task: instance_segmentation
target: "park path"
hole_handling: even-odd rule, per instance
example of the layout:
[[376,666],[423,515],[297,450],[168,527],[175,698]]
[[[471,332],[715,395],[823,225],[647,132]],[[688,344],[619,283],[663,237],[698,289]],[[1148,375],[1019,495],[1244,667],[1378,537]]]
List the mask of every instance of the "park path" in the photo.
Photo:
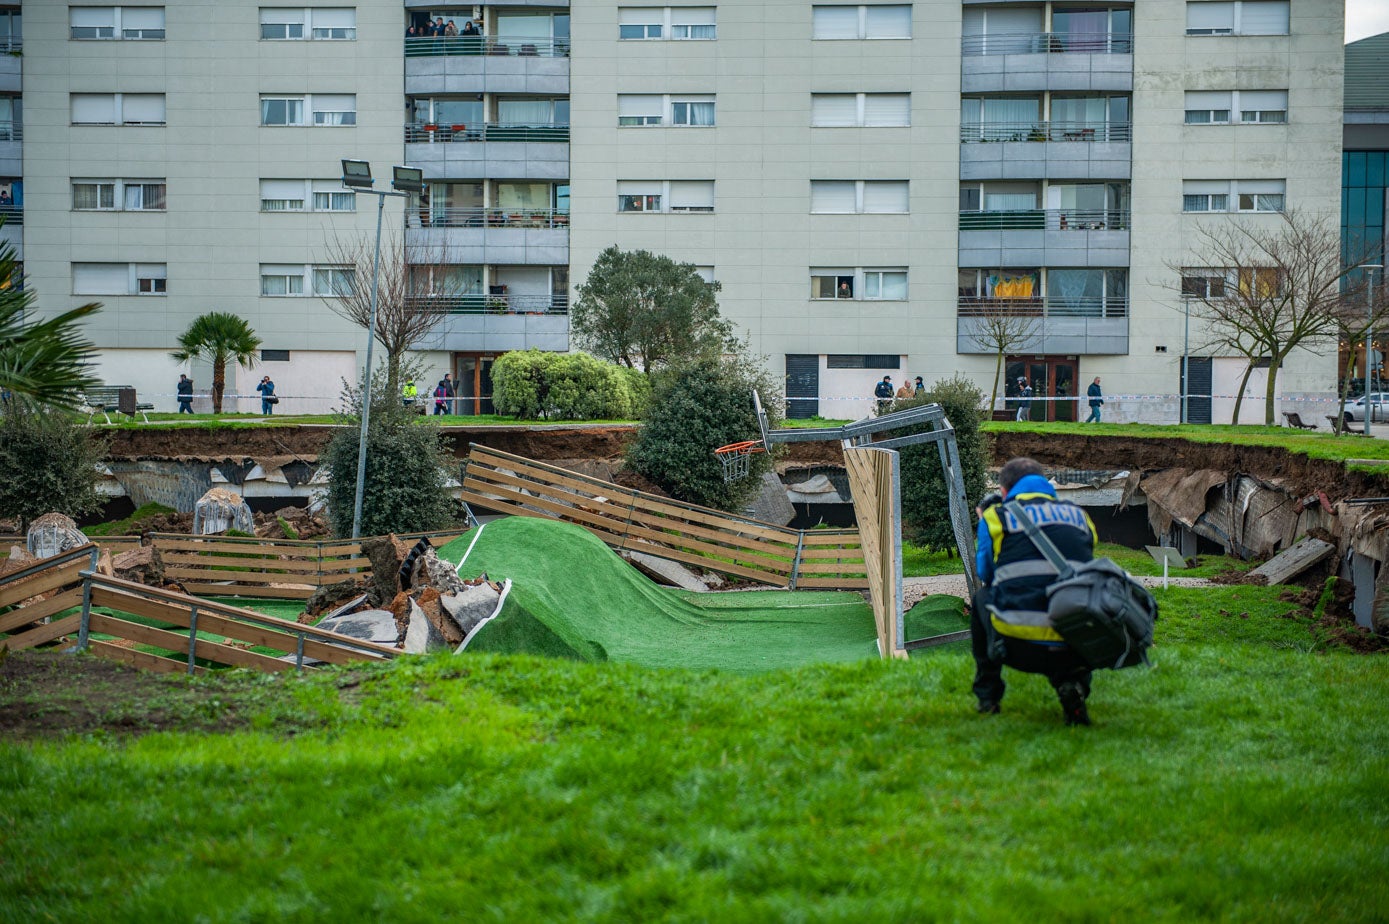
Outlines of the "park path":
[[[908,577],[903,580],[904,607],[909,608],[924,597],[930,595],[947,594],[969,599],[964,574],[921,577]],[[1210,580],[1202,578],[1180,577],[1169,577],[1169,585],[1183,587],[1207,587],[1213,585]],[[1163,580],[1161,576],[1137,576],[1137,580],[1148,588],[1161,587]]]

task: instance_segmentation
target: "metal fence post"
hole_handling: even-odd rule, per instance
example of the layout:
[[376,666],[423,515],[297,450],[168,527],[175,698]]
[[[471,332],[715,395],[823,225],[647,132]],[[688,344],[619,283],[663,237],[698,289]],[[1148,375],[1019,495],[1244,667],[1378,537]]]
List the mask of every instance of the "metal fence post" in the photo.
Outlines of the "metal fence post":
[[91,610],[91,583],[93,575],[91,571],[82,573],[83,583],[83,599],[78,642],[77,647],[79,651],[87,650],[89,642],[89,629]]
[[195,671],[195,659],[197,628],[198,607],[195,604],[190,607],[190,630],[188,648],[188,673],[191,674]]

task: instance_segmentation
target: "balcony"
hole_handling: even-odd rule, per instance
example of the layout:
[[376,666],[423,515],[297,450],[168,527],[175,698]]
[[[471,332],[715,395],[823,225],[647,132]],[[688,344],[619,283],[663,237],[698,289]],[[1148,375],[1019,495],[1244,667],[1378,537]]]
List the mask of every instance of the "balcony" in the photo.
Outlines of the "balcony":
[[19,39],[0,39],[0,91],[8,93],[19,93],[21,89],[22,44]]
[[506,294],[478,294],[437,295],[418,295],[406,297],[407,304],[412,308],[425,309],[447,315],[564,315],[568,315],[568,297],[564,294],[538,295]]
[[567,180],[569,176],[569,127],[565,125],[538,126],[507,123],[484,123],[476,126],[459,125],[443,126],[414,125],[406,127],[405,162],[423,169],[427,177],[454,177],[482,176],[497,179]]
[[1108,267],[1127,266],[1129,262],[1130,212],[1126,209],[1082,210],[1076,209],[1035,209],[1003,211],[964,211],[959,213],[959,263],[966,266],[1039,265],[1059,267]]
[[9,176],[18,177],[23,175],[22,149],[23,129],[22,123],[15,121],[0,121],[0,176]]
[[962,40],[962,93],[1058,90],[1132,91],[1133,82],[1133,36],[1125,33],[1008,33],[964,36]]
[[1036,179],[1042,178],[1098,180],[1131,178],[1131,127],[1129,123],[1038,122],[961,122],[960,178],[965,180]]
[[406,38],[405,87],[407,93],[422,95],[474,93],[519,93],[550,96],[567,94],[569,86],[569,41],[565,39],[547,41],[524,37],[487,36],[467,37]]
[[420,262],[466,265],[489,264],[506,264],[530,266],[567,264],[569,259],[568,214],[567,210],[552,210],[480,208],[432,209],[409,209],[407,216],[406,244]]
[[22,208],[11,206],[0,206],[0,216],[4,216],[4,223],[0,227],[0,242],[13,248],[15,253],[15,260],[23,261],[23,238],[22,234],[23,214]]
[[419,296],[446,314],[427,346],[431,349],[454,351],[498,351],[536,349],[561,352],[569,350],[569,323],[567,297],[562,295],[462,295],[432,299],[428,296]]
[[1128,305],[1126,297],[1026,298],[961,297],[957,305],[957,354],[993,354],[996,348],[990,341],[988,330],[1000,317],[1032,319],[1032,339],[1015,347],[1013,352],[1026,353],[1094,354],[1128,355]]

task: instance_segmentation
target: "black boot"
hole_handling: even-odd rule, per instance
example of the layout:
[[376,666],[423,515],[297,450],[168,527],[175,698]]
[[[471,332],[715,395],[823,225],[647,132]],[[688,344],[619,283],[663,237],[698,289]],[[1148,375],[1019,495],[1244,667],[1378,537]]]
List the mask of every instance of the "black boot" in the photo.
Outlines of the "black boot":
[[1058,685],[1056,689],[1063,711],[1066,726],[1079,725],[1089,726],[1091,723],[1085,702],[1086,692],[1082,684],[1075,682],[1069,682]]

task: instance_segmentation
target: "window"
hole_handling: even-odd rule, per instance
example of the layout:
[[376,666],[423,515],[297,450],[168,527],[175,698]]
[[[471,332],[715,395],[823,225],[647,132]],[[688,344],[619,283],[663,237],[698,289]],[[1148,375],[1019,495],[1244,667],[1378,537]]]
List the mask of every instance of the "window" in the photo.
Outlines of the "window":
[[826,358],[826,369],[880,369],[895,370],[900,368],[900,356],[888,354],[829,354]]
[[355,212],[355,192],[344,190],[340,180],[317,180],[312,182],[312,207],[314,212]]
[[909,212],[908,181],[869,181],[811,180],[811,212],[817,214],[905,214]]
[[618,181],[618,212],[714,212],[714,180],[681,181]]
[[316,266],[313,269],[313,294],[318,296],[331,297],[347,297],[352,294],[354,286],[354,270],[350,267]]
[[111,93],[72,93],[70,97],[71,119],[73,125],[165,125],[165,94]]
[[690,127],[709,127],[715,125],[715,97],[711,95],[637,95],[619,94],[618,99],[618,126],[650,126],[666,124]]
[[839,299],[852,299],[854,294],[855,270],[851,269],[811,269],[811,300]]
[[1183,184],[1183,212],[1282,212],[1285,202],[1285,180],[1272,180],[1186,180]]
[[165,7],[96,7],[74,6],[70,8],[70,37],[75,40],[163,40],[165,36]]
[[1186,34],[1190,36],[1233,35],[1287,35],[1289,31],[1289,4],[1288,0],[1196,0],[1187,3]]
[[305,181],[299,180],[261,179],[260,184],[261,211],[304,211],[306,202],[305,195]]
[[164,295],[166,291],[166,264],[109,263],[95,263],[80,262],[71,264],[72,278],[72,295],[104,295],[111,296],[134,295]]
[[1241,267],[1236,274],[1239,291],[1244,296],[1252,295],[1258,298],[1275,297],[1281,293],[1283,274],[1277,267]]
[[261,179],[260,184],[261,212],[302,212],[310,209],[316,212],[355,212],[355,193],[343,189],[339,180],[273,179]]
[[1184,298],[1206,299],[1223,297],[1228,271],[1219,269],[1183,268],[1181,279],[1181,293]]
[[1208,124],[1255,123],[1287,123],[1287,90],[1251,91],[1188,91],[1185,95],[1185,124],[1194,125]]
[[[285,97],[261,96],[261,125],[266,126],[348,126],[356,124],[355,95],[347,94],[314,94],[309,96]],[[306,112],[312,113],[312,123],[306,121]]]
[[824,269],[811,268],[811,300],[886,300],[905,301],[907,297],[907,270],[903,268],[858,268]]
[[876,93],[832,94],[812,93],[811,125],[817,127],[877,127],[881,126],[904,127],[910,125],[910,93]]
[[356,8],[276,7],[260,9],[260,39],[265,40],[356,40]]
[[716,7],[623,7],[618,10],[619,40],[712,40],[716,38]]
[[875,5],[863,6],[841,5],[818,5],[813,7],[813,25],[812,38],[819,40],[892,39],[911,39],[911,5]]
[[72,209],[77,210],[116,210],[116,181],[108,180],[80,180],[74,179],[72,183],[73,199]]
[[304,292],[304,281],[305,267],[301,265],[262,264],[260,269],[261,275],[261,295],[270,297],[287,296],[302,296]]
[[261,362],[290,362],[290,350],[266,349],[262,349]]

